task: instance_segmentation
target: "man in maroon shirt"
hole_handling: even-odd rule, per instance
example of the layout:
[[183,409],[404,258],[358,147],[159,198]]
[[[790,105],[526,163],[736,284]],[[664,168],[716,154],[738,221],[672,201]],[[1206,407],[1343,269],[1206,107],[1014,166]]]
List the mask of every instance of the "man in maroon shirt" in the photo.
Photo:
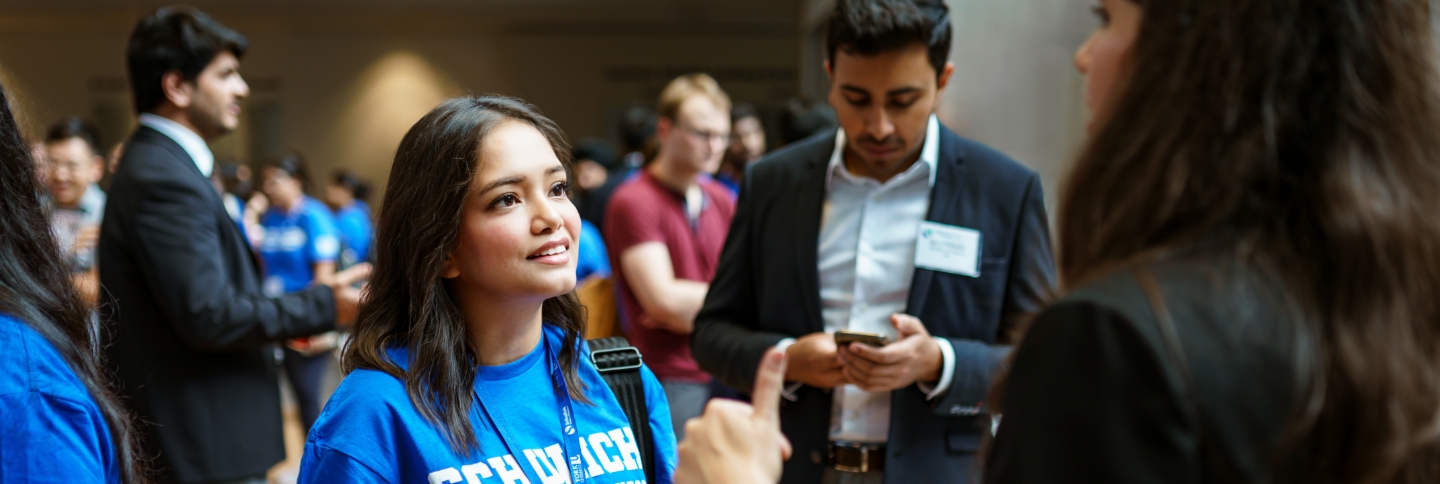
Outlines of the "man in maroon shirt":
[[636,175],[615,190],[606,212],[603,230],[628,325],[627,336],[643,353],[646,362],[659,378],[667,394],[677,438],[683,440],[685,420],[700,415],[709,396],[710,375],[700,370],[690,353],[689,336],[715,270],[736,207],[730,191],[708,176],[717,169],[730,140],[729,99],[710,76],[694,73],[675,79],[661,92],[656,133],[660,146],[654,160]]

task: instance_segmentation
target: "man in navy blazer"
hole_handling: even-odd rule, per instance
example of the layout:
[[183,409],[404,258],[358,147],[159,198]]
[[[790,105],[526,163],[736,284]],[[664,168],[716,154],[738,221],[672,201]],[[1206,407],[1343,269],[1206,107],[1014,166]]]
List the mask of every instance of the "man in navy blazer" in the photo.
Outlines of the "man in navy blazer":
[[[995,150],[962,138],[940,124],[932,113],[955,67],[947,61],[951,34],[948,8],[939,0],[840,0],[829,20],[827,35],[830,100],[841,122],[841,130],[792,145],[754,164],[745,177],[738,208],[714,279],[691,338],[693,354],[702,367],[735,388],[751,389],[758,362],[768,348],[779,347],[787,354],[787,394],[781,410],[781,426],[794,447],[794,456],[785,464],[783,483],[970,482],[975,479],[974,456],[991,421],[983,401],[1021,318],[1039,308],[1054,285],[1055,273],[1039,176]],[[835,342],[835,331],[878,333],[889,340],[884,346]]]
[[358,293],[347,285],[355,274],[337,275],[334,281],[274,299],[261,294],[260,268],[240,227],[231,219],[209,177],[215,160],[205,142],[233,130],[238,125],[239,103],[249,90],[237,71],[246,40],[193,8],[166,6],[141,19],[130,39],[128,62],[140,127],[128,141],[114,178],[102,226],[98,266],[111,329],[106,361],[117,378],[126,406],[137,415],[142,442],[158,482],[264,483],[266,470],[285,458],[275,341],[321,333],[353,321]]

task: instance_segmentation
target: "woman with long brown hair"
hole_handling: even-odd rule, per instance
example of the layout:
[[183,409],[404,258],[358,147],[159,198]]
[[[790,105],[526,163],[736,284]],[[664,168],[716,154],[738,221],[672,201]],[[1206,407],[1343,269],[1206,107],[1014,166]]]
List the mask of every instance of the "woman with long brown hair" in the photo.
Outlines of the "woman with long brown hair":
[[653,446],[646,446],[591,359],[585,342],[583,309],[574,294],[580,218],[569,198],[570,151],[558,127],[528,104],[510,97],[487,96],[447,100],[416,123],[402,139],[390,174],[375,239],[373,276],[343,359],[348,375],[330,398],[308,437],[299,482],[398,482],[462,483],[488,482],[575,483],[670,482],[675,464],[675,441],[664,393],[651,371],[641,367]]
[[1058,221],[1064,297],[1037,318],[1015,357],[999,410],[1003,411],[985,480],[992,483],[1085,482],[1170,482],[1420,483],[1440,481],[1440,243],[1440,105],[1437,101],[1428,8],[1424,0],[1100,0],[1101,27],[1076,56],[1077,67],[1089,77],[1088,102],[1094,114],[1090,138],[1063,193]]
[[148,482],[144,471],[146,462],[138,450],[133,424],[101,365],[94,326],[89,321],[93,307],[85,302],[71,280],[67,261],[55,240],[42,205],[34,162],[13,115],[4,88],[0,85],[0,421],[0,482],[97,482],[130,484]]

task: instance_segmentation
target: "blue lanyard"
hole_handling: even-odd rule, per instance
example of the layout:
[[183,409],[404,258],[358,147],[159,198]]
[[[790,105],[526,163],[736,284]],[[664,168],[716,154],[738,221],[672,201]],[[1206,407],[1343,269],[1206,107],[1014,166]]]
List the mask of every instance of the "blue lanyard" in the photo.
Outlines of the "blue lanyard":
[[[570,476],[569,482],[573,484],[584,484],[586,477],[580,452],[578,447],[572,401],[556,355],[547,338],[542,333],[542,338],[552,379],[560,401],[561,442],[569,468]],[[482,382],[476,387],[477,403],[481,410],[494,424],[501,440],[517,465],[533,483],[538,484],[544,482],[538,474],[538,469],[522,464],[522,459],[529,460],[511,443],[509,427],[503,423],[504,416],[503,412],[491,414],[485,406],[485,386]],[[549,459],[542,451],[537,459]]]

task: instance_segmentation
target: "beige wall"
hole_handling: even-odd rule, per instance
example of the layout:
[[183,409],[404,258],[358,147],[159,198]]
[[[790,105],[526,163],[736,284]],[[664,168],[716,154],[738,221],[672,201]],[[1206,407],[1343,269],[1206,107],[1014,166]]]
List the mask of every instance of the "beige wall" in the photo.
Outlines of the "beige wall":
[[[524,97],[560,123],[570,137],[613,137],[613,118],[627,101],[652,102],[669,76],[696,69],[712,71],[736,100],[775,104],[795,93],[797,43],[786,2],[740,1],[736,10],[697,3],[688,7],[655,6],[674,2],[546,2],[525,10],[496,5],[480,9],[361,11],[337,16],[303,11],[233,12],[217,7],[211,15],[247,35],[252,43],[241,68],[253,91],[244,111],[241,129],[211,144],[218,157],[233,156],[256,162],[278,149],[295,149],[309,157],[313,177],[321,178],[338,166],[352,167],[382,188],[398,141],[413,122],[445,98],[468,94],[497,93]],[[98,120],[113,141],[133,127],[123,61],[125,39],[142,10],[113,9],[99,13],[43,12],[0,16],[0,79],[17,99],[29,136],[39,136],[45,125],[64,115],[74,114]]]

